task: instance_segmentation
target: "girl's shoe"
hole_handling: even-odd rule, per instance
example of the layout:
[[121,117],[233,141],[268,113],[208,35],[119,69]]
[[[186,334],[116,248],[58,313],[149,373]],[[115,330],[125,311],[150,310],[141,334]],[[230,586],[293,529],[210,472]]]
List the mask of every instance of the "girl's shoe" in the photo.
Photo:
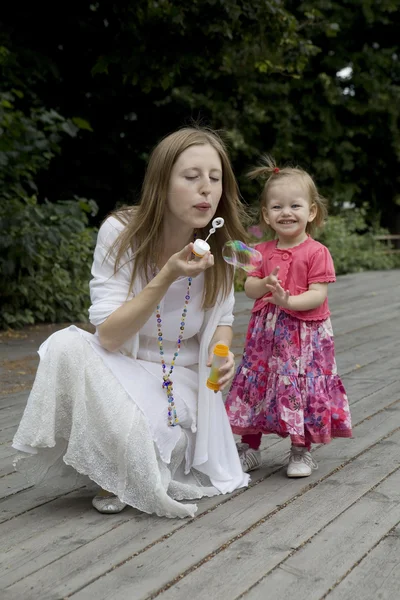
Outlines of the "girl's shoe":
[[126,506],[126,504],[113,494],[106,495],[96,495],[92,501],[92,505],[98,512],[106,514],[115,514],[121,512]]
[[261,459],[261,452],[258,450],[254,450],[250,448],[248,444],[244,443],[238,443],[237,446],[239,456],[243,471],[247,473],[248,472],[258,469],[262,464]]
[[311,475],[312,471],[318,468],[318,466],[311,454],[307,448],[292,445],[291,447],[289,461],[287,469],[287,476],[292,478],[301,477],[306,477]]

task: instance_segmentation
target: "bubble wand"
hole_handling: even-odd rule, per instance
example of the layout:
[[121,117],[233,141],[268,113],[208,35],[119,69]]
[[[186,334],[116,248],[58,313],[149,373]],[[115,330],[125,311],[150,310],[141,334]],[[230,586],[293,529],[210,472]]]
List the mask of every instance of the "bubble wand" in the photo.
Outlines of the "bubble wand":
[[202,258],[206,253],[206,252],[210,251],[210,245],[206,242],[212,234],[215,233],[216,229],[221,228],[224,224],[224,219],[220,217],[216,217],[212,222],[212,227],[209,231],[209,235],[207,236],[206,240],[198,239],[195,240],[192,252],[197,258]]

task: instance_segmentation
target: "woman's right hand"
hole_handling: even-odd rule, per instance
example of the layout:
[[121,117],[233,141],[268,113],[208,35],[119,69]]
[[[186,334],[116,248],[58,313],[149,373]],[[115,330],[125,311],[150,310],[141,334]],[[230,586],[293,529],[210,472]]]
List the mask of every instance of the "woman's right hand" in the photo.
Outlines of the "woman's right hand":
[[187,277],[195,277],[214,265],[214,257],[209,251],[200,259],[194,259],[192,251],[193,251],[194,244],[191,242],[179,252],[172,255],[163,267],[174,280],[177,278],[182,276]]

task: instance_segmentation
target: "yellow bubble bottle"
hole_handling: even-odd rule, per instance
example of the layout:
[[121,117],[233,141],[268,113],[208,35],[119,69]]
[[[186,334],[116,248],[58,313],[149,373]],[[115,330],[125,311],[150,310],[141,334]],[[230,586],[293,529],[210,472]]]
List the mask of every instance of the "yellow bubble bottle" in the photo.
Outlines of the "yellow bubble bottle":
[[213,353],[213,357],[210,374],[207,380],[206,384],[208,388],[214,391],[219,391],[219,387],[218,383],[219,377],[219,370],[226,360],[229,354],[229,347],[224,344],[217,344],[214,349]]

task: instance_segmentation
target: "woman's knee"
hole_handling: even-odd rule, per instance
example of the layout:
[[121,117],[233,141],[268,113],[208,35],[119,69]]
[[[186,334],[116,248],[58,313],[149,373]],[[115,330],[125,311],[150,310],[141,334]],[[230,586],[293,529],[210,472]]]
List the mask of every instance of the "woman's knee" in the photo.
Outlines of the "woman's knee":
[[45,352],[51,352],[53,360],[56,356],[61,359],[76,357],[82,354],[83,345],[85,341],[78,331],[71,330],[69,327],[53,334],[49,339],[48,345]]

